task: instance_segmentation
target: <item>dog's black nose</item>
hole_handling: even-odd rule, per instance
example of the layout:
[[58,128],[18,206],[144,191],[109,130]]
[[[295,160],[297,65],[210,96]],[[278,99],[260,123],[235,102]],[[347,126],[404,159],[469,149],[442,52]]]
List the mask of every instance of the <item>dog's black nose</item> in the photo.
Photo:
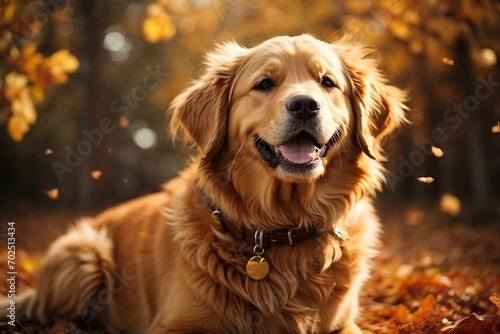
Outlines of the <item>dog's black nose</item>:
[[317,101],[313,98],[309,96],[305,95],[296,95],[289,99],[286,104],[287,109],[291,115],[298,119],[303,120],[308,120],[318,115],[319,111],[320,111],[320,107]]

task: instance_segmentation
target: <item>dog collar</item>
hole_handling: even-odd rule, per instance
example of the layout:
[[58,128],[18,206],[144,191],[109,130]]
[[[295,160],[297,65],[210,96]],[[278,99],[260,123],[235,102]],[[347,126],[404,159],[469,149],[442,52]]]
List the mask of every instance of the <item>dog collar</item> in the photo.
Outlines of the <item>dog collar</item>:
[[246,228],[239,225],[224,217],[219,210],[214,210],[212,213],[212,218],[224,228],[224,229],[238,239],[240,241],[244,241],[251,245],[255,245],[262,249],[271,247],[273,245],[288,245],[292,246],[312,236],[316,235],[316,228],[301,228],[295,227],[288,229],[284,229],[265,231],[267,230],[259,229],[255,230]]

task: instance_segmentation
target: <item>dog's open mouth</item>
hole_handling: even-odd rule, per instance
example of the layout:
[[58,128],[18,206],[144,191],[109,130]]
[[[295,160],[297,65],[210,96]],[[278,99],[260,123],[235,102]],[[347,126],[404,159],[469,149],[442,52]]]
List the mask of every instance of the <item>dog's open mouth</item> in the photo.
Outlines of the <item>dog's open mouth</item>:
[[276,146],[272,146],[260,137],[256,136],[254,140],[255,145],[261,156],[271,167],[275,167],[282,163],[290,166],[303,167],[313,166],[320,162],[321,158],[325,157],[329,149],[334,143],[338,141],[340,134],[340,128],[334,134],[325,144],[321,145],[309,134],[305,132],[301,132],[282,144]]

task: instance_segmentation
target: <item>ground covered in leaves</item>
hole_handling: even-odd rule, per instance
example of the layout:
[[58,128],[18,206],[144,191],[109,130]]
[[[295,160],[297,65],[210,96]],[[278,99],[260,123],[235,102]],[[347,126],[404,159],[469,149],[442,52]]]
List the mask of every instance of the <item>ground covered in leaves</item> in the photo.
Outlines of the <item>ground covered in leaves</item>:
[[[452,220],[431,207],[381,205],[379,210],[383,218],[385,233],[383,239],[384,246],[376,262],[371,281],[366,286],[361,299],[362,313],[359,323],[365,333],[394,333],[401,334],[418,333],[477,334],[500,333],[500,222],[472,223],[457,219]],[[75,218],[81,216],[82,212],[68,211],[24,210],[13,213],[1,212],[0,217],[5,224],[14,218],[16,222],[16,294],[34,283],[34,277],[41,255],[51,241],[65,230]],[[43,326],[23,321],[17,322],[16,327],[5,325],[0,327],[0,333],[27,333],[31,334],[46,333],[56,334],[69,333],[112,333],[117,331],[99,324],[79,328],[74,324],[62,319],[50,325]],[[7,225],[2,230],[0,257],[0,293],[7,294],[7,250],[6,239]]]

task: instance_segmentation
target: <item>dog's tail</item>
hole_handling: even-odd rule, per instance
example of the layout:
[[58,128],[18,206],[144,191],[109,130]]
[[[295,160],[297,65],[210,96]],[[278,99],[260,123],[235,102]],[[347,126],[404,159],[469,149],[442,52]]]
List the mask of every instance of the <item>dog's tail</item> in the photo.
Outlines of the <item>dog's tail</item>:
[[33,320],[42,323],[47,323],[57,317],[65,319],[84,319],[89,316],[88,309],[89,302],[98,292],[107,287],[111,279],[111,272],[114,266],[112,258],[112,243],[104,229],[98,230],[92,227],[88,220],[83,219],[66,234],[62,236],[52,244],[43,260],[37,276],[36,288],[26,290],[14,298],[1,297],[0,302],[0,320],[7,321],[14,319],[20,319]]

